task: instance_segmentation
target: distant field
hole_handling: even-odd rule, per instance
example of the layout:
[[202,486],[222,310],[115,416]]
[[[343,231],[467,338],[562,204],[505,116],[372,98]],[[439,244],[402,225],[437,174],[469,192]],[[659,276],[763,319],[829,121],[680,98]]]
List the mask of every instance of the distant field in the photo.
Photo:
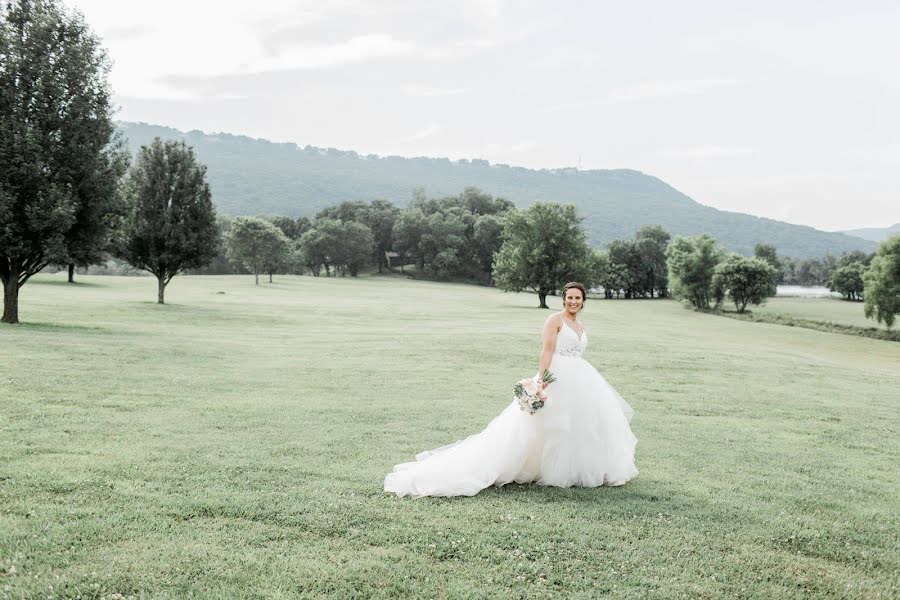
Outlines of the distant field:
[[[583,316],[590,342],[587,357],[634,406],[640,476],[622,488],[560,489],[513,485],[457,499],[400,499],[382,493],[382,480],[394,464],[479,430],[510,401],[512,382],[536,369],[543,312],[534,296],[477,287],[370,277],[361,280],[287,277],[254,287],[252,277],[179,277],[169,286],[167,306],[156,305],[154,279],[86,276],[73,287],[60,275],[40,275],[22,289],[21,326],[0,326],[0,589],[10,598],[110,598],[114,592],[137,597],[267,598],[334,597],[539,598],[896,598],[900,592],[900,481],[900,343],[729,319],[690,311],[671,301],[589,301]],[[794,305],[775,299],[769,309]]]
[[859,327],[887,329],[875,320],[865,318],[863,302],[853,302],[835,298],[815,298],[775,297],[767,300],[766,304],[760,307],[752,307],[753,313],[778,314],[800,318]]

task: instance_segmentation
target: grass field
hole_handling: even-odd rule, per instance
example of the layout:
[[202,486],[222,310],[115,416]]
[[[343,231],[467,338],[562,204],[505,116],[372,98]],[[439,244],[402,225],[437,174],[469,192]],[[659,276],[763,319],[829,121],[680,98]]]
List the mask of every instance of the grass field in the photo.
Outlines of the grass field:
[[335,280],[279,277],[255,288],[252,277],[178,277],[169,287],[166,306],[156,305],[154,279],[85,276],[74,287],[46,274],[23,287],[19,316],[28,323],[0,328],[0,593],[11,598],[210,597],[501,597],[896,598],[900,592],[900,476],[900,343],[722,318],[694,312],[669,301],[589,301],[583,317],[591,341],[586,356],[635,407],[639,477],[622,488],[560,489],[514,485],[455,499],[400,499],[382,493],[382,479],[394,464],[479,430],[510,401],[511,383],[536,369],[543,312],[533,296],[477,287],[374,278]]
[[864,314],[863,302],[853,302],[835,298],[770,297],[763,306],[755,307],[750,307],[754,313],[783,315],[798,318],[858,327],[886,329],[885,325],[879,323],[873,319],[867,319]]

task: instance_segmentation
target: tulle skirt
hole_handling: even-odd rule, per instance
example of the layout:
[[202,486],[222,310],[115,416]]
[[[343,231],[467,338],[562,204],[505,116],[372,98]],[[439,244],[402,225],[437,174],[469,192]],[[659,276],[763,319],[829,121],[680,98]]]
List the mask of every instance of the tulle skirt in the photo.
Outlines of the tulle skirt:
[[384,490],[402,496],[471,496],[491,485],[500,486],[512,482],[566,487],[581,486],[621,485],[638,474],[634,461],[636,441],[629,424],[634,411],[591,364],[579,357],[569,357],[556,354],[550,368],[557,380],[547,388],[549,402],[534,415],[526,414],[514,400],[480,432],[458,441],[417,455],[415,461],[396,465],[384,482]]

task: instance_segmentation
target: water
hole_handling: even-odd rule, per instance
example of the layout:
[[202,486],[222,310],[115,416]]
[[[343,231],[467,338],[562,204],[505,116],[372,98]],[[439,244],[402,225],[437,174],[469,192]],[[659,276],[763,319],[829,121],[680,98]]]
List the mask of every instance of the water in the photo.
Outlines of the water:
[[840,296],[840,294],[835,292],[831,292],[828,288],[820,286],[777,285],[777,296],[781,297],[785,296],[813,298],[824,297]]

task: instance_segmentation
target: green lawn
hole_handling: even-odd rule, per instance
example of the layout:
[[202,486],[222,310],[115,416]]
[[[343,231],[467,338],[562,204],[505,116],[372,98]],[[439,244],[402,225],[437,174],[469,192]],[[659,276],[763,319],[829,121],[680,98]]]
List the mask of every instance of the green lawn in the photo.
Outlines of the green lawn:
[[455,499],[401,499],[382,493],[382,479],[395,463],[482,429],[511,399],[511,383],[536,370],[540,326],[548,312],[536,309],[537,297],[476,287],[372,277],[363,279],[285,278],[254,287],[252,277],[177,277],[168,288],[168,306],[156,305],[154,279],[81,276],[79,285],[66,285],[61,275],[44,275],[23,287],[20,314],[26,325],[0,327],[0,590],[8,597],[235,597],[505,597],[896,598],[900,592],[900,481],[900,344],[791,327],[745,322],[690,311],[671,301],[589,301],[583,316],[591,342],[586,356],[634,406],[640,476],[622,488],[560,489],[513,485]]
[[[887,329],[884,325],[873,319],[867,319],[864,314],[863,303],[834,298],[770,297],[763,306],[749,308],[755,313],[768,314],[775,314],[842,325],[848,325],[858,327]],[[733,309],[733,305],[726,304],[726,308]]]

